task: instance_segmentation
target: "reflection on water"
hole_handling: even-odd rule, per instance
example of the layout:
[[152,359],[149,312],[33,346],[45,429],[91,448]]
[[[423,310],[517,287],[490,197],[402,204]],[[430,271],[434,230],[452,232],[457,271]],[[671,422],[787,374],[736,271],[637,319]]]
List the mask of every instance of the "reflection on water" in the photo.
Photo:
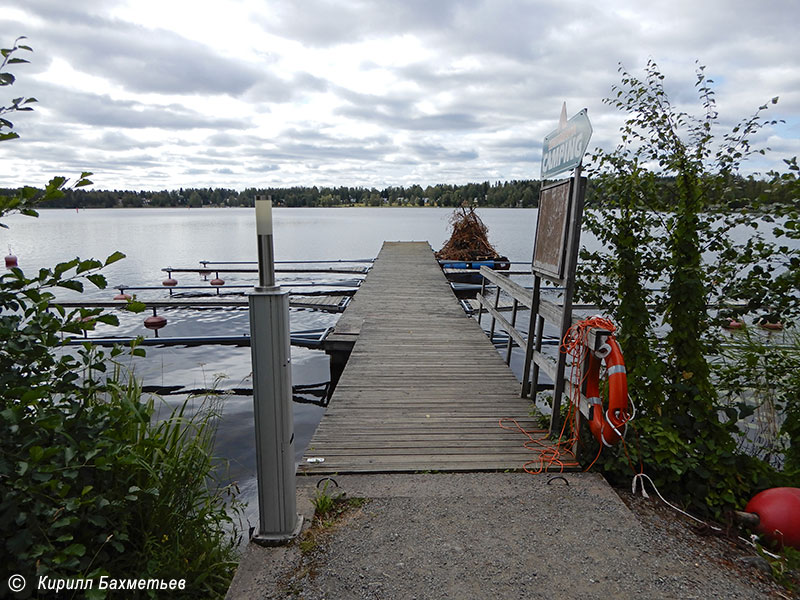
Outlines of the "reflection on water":
[[[43,210],[38,220],[16,215],[6,220],[11,228],[0,233],[3,250],[10,245],[27,273],[79,256],[102,258],[120,250],[128,257],[104,270],[109,286],[159,286],[166,275],[161,268],[199,267],[199,261],[255,261],[256,253],[254,209],[169,209],[125,209]],[[451,209],[418,208],[406,209],[349,208],[345,209],[308,209],[280,208],[273,211],[276,260],[368,259],[376,257],[384,240],[427,240],[437,250],[448,239]],[[135,373],[148,386],[178,386],[185,390],[216,387],[220,390],[252,388],[250,351],[248,347],[206,346],[189,348],[147,348],[147,357],[130,362]],[[222,395],[223,411],[216,438],[216,453],[230,461],[230,476],[240,484],[244,499],[251,502],[250,514],[255,510],[255,464],[252,395]],[[202,310],[184,308],[159,311],[169,322],[159,335],[174,337],[248,334],[249,326],[247,309],[233,308]],[[490,240],[503,255],[515,261],[530,261],[536,210],[480,209],[480,214],[489,228]],[[321,383],[329,379],[329,359],[323,352],[292,347],[292,377],[294,385]],[[300,459],[325,409],[313,405],[293,403],[297,461]],[[145,315],[116,311],[121,325],[115,328],[99,324],[93,336],[153,336],[141,326]],[[334,324],[339,316],[322,312],[291,309],[291,330],[324,328]],[[278,274],[281,282],[343,280],[353,276],[325,274]],[[60,299],[111,299],[113,291],[89,289],[82,296],[58,289]],[[255,274],[225,273],[226,285],[254,285]],[[196,273],[174,274],[180,285],[211,285]],[[168,298],[166,289],[136,291],[140,299]],[[164,409],[182,404],[187,395],[166,395]]]

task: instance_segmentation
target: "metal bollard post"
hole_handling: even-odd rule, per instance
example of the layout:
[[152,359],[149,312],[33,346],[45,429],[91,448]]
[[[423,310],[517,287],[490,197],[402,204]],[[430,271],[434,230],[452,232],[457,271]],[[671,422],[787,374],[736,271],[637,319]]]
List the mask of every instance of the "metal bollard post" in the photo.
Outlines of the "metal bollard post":
[[259,267],[259,285],[248,295],[251,336],[251,350],[253,374],[255,433],[259,514],[259,525],[252,541],[264,545],[277,545],[288,542],[299,534],[302,524],[302,516],[296,513],[296,497],[290,342],[288,293],[275,284],[273,257],[272,202],[262,196],[255,196]]

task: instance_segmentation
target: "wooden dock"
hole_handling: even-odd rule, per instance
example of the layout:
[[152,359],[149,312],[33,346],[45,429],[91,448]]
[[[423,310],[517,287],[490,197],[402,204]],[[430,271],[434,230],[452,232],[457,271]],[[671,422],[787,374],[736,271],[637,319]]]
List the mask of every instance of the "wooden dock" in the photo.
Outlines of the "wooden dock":
[[[353,348],[328,407],[300,466],[300,473],[350,473],[520,470],[529,461],[538,460],[539,454],[524,447],[527,436],[500,428],[499,419],[512,418],[546,445],[546,432],[529,416],[531,401],[519,398],[520,384],[475,321],[467,317],[451,290],[427,242],[386,242],[366,279],[328,338],[329,350]],[[577,462],[564,462],[565,470],[578,468]]]

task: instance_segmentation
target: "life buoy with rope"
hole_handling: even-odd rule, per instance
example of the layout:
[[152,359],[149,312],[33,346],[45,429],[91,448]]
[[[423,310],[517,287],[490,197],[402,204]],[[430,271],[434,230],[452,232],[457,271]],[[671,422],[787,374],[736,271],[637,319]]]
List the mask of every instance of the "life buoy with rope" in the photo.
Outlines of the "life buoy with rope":
[[[631,419],[629,415],[627,377],[623,356],[619,345],[613,336],[609,336],[596,352],[589,351],[587,371],[585,375],[586,389],[586,396],[591,406],[588,421],[590,429],[596,440],[608,448],[617,443],[625,434],[626,423]],[[604,410],[600,392],[600,371],[601,361],[605,364],[608,381],[608,390],[609,396],[608,409]]]

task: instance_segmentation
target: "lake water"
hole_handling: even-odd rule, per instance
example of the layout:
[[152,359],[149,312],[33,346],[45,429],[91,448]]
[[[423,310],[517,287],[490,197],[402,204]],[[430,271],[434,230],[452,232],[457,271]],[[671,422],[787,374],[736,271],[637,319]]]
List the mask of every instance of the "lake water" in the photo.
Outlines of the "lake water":
[[[11,228],[0,232],[1,251],[10,246],[19,259],[19,266],[28,273],[77,256],[103,258],[119,249],[128,257],[104,270],[110,286],[160,285],[164,267],[199,267],[199,261],[253,261],[256,257],[254,209],[232,208],[226,209],[141,209],[43,210],[38,220],[16,215],[4,220]],[[273,213],[276,260],[366,259],[376,257],[384,240],[424,240],[438,250],[449,237],[452,209],[422,208],[366,208],[312,209],[278,208]],[[250,351],[248,347],[208,346],[193,348],[147,348],[147,358],[134,360],[132,367],[145,385],[178,386],[185,390],[210,388],[220,376],[219,389],[252,388]],[[255,465],[252,396],[224,395],[224,410],[217,434],[216,453],[230,461],[232,478],[240,482],[243,498],[251,504],[247,517],[255,521]],[[486,209],[477,211],[489,229],[490,240],[501,254],[527,265],[531,260],[537,211],[533,209]],[[183,309],[163,312],[169,321],[161,336],[237,335],[250,333],[246,309],[191,310]],[[329,362],[324,352],[292,347],[292,372],[294,385],[326,382],[329,378]],[[298,460],[325,410],[315,405],[293,404]],[[292,331],[332,326],[339,316],[315,311],[292,309],[290,319]],[[100,325],[94,335],[154,335],[142,326],[144,315],[119,312],[121,323],[116,329]],[[330,275],[278,276],[285,286],[311,277],[328,282],[338,277]],[[227,285],[255,283],[254,274],[225,274]],[[176,274],[182,285],[209,285],[196,274]],[[110,300],[115,290],[89,290],[81,298]],[[166,288],[137,292],[141,299],[166,298]],[[170,407],[184,401],[185,394],[164,397]],[[520,375],[520,356],[518,352],[511,364]],[[65,290],[59,297],[74,300],[77,295]],[[587,236],[584,244],[594,248],[596,242]],[[518,279],[523,285],[530,283],[530,277]]]
[[[136,209],[42,210],[38,219],[15,215],[4,220],[11,228],[0,231],[3,255],[9,245],[19,261],[19,266],[28,273],[76,257],[101,259],[119,250],[128,257],[104,270],[109,286],[105,291],[90,289],[81,296],[65,290],[58,292],[60,299],[109,300],[116,292],[112,286],[159,286],[166,275],[160,270],[165,267],[199,267],[199,261],[252,261],[257,258],[254,209],[230,208],[226,209]],[[277,208],[273,211],[275,260],[374,259],[384,240],[423,240],[438,250],[449,238],[452,209],[424,208],[352,208],[324,209]],[[147,358],[134,360],[132,366],[145,385],[180,386],[186,390],[211,387],[220,376],[219,389],[252,388],[250,349],[225,346],[147,348]],[[232,478],[239,481],[245,499],[252,503],[248,515],[255,514],[255,465],[252,396],[225,395],[223,416],[217,433],[217,454],[230,460]],[[479,213],[489,229],[490,239],[499,252],[514,261],[530,263],[537,210],[503,209],[479,209]],[[161,312],[169,321],[161,336],[233,335],[250,333],[246,309],[193,310],[183,309]],[[321,351],[292,347],[292,372],[294,385],[326,382],[329,378],[328,357]],[[316,406],[293,403],[298,461],[325,410]],[[291,309],[290,322],[292,331],[332,326],[339,316],[316,311]],[[144,316],[119,311],[120,327],[99,326],[92,335],[154,335],[142,326]],[[278,276],[284,285],[310,278],[328,281],[351,276],[313,275]],[[255,274],[225,274],[226,285],[254,285]],[[208,285],[196,274],[175,274],[181,285]],[[167,298],[166,289],[136,292],[140,299]],[[170,407],[182,402],[187,396],[178,394],[164,397]]]

